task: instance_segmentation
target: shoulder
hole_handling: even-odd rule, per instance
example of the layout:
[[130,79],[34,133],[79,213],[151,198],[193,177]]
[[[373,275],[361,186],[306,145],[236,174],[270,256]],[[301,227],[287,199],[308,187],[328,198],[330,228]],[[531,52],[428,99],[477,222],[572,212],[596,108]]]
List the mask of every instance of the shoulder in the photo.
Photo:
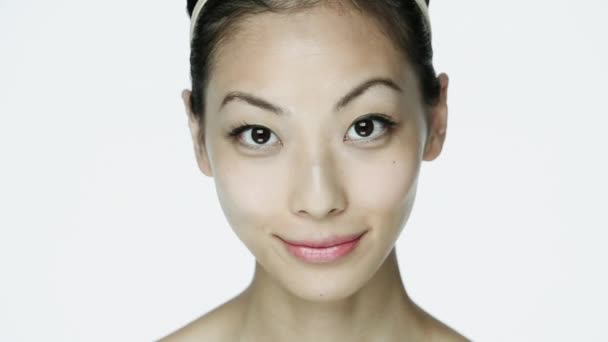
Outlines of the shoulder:
[[429,337],[430,335],[429,341],[434,342],[470,342],[472,341],[451,327],[442,322],[438,320],[434,319],[434,322],[431,323],[433,327],[430,331]]
[[471,342],[471,340],[462,335],[456,331],[452,329],[448,330],[450,331],[442,332],[440,333],[432,336],[431,341],[434,342]]
[[463,335],[453,328],[438,319],[426,311],[416,304],[414,304],[417,311],[420,313],[422,322],[426,332],[425,340],[432,342],[471,342],[471,340]]
[[235,335],[239,333],[240,328],[237,323],[241,321],[242,312],[241,297],[240,295],[233,298],[227,302],[215,308],[211,311],[199,317],[170,334],[157,341],[158,342],[191,342],[198,341],[232,341],[237,340]]

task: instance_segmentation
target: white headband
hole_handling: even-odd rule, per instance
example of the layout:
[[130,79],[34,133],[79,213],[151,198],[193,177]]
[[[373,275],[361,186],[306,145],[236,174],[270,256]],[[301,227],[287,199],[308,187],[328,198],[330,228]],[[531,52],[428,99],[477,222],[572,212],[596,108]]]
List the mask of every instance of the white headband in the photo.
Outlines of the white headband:
[[194,30],[198,16],[199,16],[200,12],[207,0],[198,0],[194,8],[191,16],[190,35],[190,40],[192,40],[193,36]]
[[[190,35],[190,40],[192,40],[195,26],[199,15],[203,7],[207,0],[198,0],[194,8],[191,16]],[[424,14],[429,31],[431,30],[430,19],[428,8],[427,4],[426,4],[425,0],[415,0],[418,5]]]

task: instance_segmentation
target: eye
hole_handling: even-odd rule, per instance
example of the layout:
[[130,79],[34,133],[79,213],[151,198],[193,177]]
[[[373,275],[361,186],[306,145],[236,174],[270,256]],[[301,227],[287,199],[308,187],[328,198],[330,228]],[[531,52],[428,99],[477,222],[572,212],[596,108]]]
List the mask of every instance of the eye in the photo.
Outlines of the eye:
[[[393,128],[398,124],[388,116],[381,114],[370,114],[356,121],[345,137],[344,141],[348,140],[357,142],[362,141],[366,143],[381,139],[391,135]],[[273,145],[279,145],[281,144],[274,133],[266,127],[258,125],[253,125],[246,122],[241,122],[231,128],[227,134],[228,138],[238,142],[248,148],[255,150],[271,149]],[[351,130],[356,135],[364,139],[348,137]]]
[[[365,143],[380,139],[392,133],[392,129],[398,124],[387,116],[379,114],[372,114],[356,121],[348,132],[344,140],[358,141],[362,141]],[[361,137],[364,139],[358,138],[350,138],[348,137],[351,132],[355,133],[350,137],[355,136]]]
[[[268,141],[278,141],[274,133],[269,129],[263,126],[257,125],[253,125],[243,122],[232,128],[227,136],[252,149],[257,150],[267,149],[273,144],[267,144]],[[270,139],[273,135],[275,139]]]

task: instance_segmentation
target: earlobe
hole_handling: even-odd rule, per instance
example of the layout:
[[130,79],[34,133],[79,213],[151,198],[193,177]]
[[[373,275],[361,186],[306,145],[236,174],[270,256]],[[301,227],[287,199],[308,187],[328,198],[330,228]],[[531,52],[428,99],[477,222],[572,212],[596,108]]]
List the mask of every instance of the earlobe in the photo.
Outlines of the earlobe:
[[191,94],[191,90],[184,89],[181,94],[188,117],[188,124],[193,142],[194,151],[198,166],[202,173],[209,177],[213,177],[212,169],[210,166],[209,158],[206,149],[204,137],[199,120],[194,113],[191,107],[191,102],[190,98]]
[[427,161],[431,161],[437,158],[441,152],[445,141],[447,129],[447,117],[448,113],[447,102],[447,93],[449,81],[447,74],[443,73],[438,76],[441,87],[439,102],[431,109],[431,111],[427,141],[424,149],[423,160]]

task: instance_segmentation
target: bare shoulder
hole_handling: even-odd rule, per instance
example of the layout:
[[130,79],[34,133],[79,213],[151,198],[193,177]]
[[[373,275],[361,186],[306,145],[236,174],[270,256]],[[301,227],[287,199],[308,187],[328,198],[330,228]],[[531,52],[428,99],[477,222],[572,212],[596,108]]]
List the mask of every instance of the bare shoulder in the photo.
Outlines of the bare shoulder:
[[240,320],[242,313],[241,307],[242,296],[238,295],[225,303],[215,308],[211,311],[199,317],[170,334],[157,341],[158,342],[175,342],[224,341],[234,341],[239,330],[237,324]]
[[432,335],[431,340],[433,342],[471,342],[471,340],[467,338],[455,330],[451,328],[446,326],[445,331],[440,331]]
[[423,317],[424,324],[427,328],[428,335],[428,340],[431,342],[471,342],[471,340],[460,333],[456,330],[433,316],[429,313],[424,310],[416,304],[415,305],[416,308]]

